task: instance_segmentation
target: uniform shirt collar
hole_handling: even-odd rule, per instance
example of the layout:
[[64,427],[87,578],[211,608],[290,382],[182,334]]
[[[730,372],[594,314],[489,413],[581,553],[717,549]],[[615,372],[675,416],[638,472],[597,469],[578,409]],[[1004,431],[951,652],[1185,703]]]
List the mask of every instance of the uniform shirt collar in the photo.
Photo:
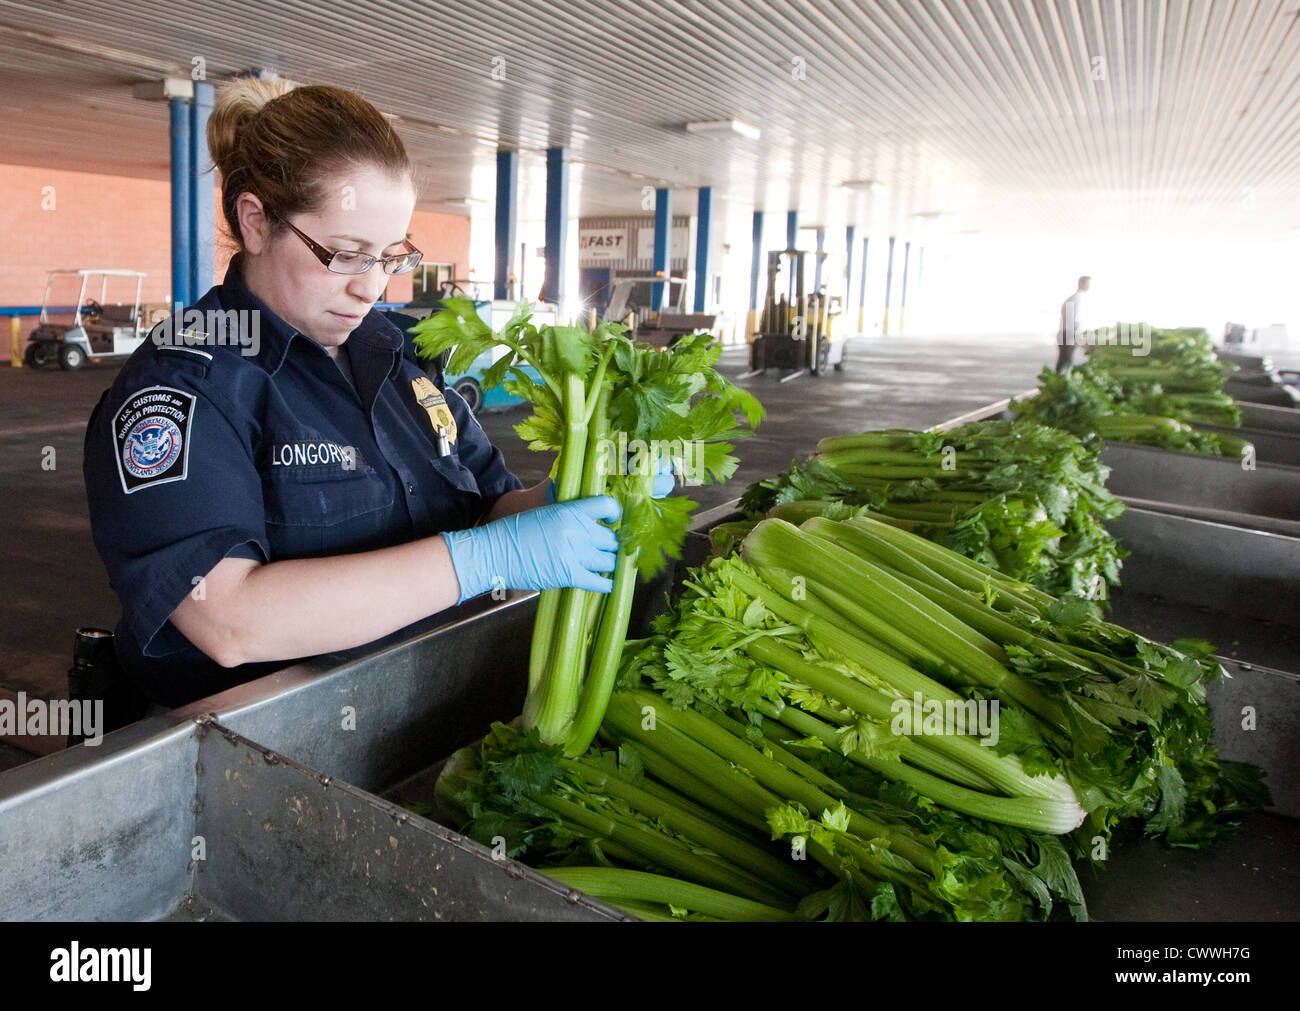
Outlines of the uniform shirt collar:
[[[243,279],[241,270],[242,254],[237,254],[230,259],[220,290],[220,301],[223,308],[235,310],[256,310],[259,314],[259,335],[261,346],[256,358],[269,374],[274,374],[281,367],[295,338],[312,343],[316,343],[294,328],[268,308],[247,286]],[[400,353],[404,339],[400,329],[373,307],[348,338],[348,343],[354,352],[362,352],[361,344],[369,353]]]

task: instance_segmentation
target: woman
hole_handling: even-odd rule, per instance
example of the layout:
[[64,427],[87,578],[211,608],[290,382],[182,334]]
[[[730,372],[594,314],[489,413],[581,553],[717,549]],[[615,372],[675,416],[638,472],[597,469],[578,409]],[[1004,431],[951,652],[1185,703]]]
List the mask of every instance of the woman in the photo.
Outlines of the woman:
[[172,707],[261,675],[287,660],[362,645],[493,588],[536,589],[570,586],[608,592],[616,551],[617,502],[605,497],[547,505],[548,482],[523,489],[457,394],[432,383],[405,350],[403,333],[374,308],[391,274],[413,270],[421,254],[405,239],[416,201],[408,155],[388,121],[359,96],[339,89],[243,81],[223,91],[208,123],[209,153],[221,172],[223,216],[238,249],[221,284],[196,303],[204,325],[192,310],[164,325],[131,357],[94,412],[87,433],[84,465],[94,539],[125,611],[116,638],[117,660],[152,701]]

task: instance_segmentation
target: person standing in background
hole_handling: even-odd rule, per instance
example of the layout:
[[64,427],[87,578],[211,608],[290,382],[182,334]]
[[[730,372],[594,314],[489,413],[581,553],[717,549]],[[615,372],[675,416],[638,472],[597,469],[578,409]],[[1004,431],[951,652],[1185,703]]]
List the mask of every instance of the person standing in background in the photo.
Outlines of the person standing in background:
[[1055,371],[1061,374],[1068,374],[1074,363],[1074,353],[1085,331],[1087,300],[1084,296],[1090,287],[1090,277],[1085,275],[1078,278],[1077,290],[1062,304],[1057,336],[1058,354]]

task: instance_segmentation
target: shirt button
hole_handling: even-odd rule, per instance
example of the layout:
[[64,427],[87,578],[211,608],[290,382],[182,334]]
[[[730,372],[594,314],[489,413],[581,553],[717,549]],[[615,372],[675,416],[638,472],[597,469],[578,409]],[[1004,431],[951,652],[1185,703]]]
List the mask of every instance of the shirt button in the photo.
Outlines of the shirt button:
[[415,493],[415,485],[412,483],[408,483],[407,490],[409,494],[414,495]]

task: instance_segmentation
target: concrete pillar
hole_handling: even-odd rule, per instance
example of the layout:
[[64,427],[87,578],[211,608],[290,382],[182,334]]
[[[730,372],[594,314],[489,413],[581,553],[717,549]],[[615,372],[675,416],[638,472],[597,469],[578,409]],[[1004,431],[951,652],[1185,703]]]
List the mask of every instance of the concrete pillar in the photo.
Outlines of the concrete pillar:
[[500,300],[516,298],[514,262],[517,230],[518,151],[499,150],[497,154],[495,221],[495,247],[494,298]]
[[564,300],[565,266],[567,242],[569,185],[569,168],[566,148],[551,148],[547,152],[545,279],[542,292],[543,302],[560,306]]
[[763,242],[764,214],[763,210],[754,210],[753,216],[751,280],[751,291],[750,310],[757,310],[760,306],[760,298],[761,268],[764,256]]
[[191,169],[191,116],[189,98],[173,97],[168,100],[170,121],[171,229],[171,297],[173,305],[189,306],[194,300],[191,296],[191,205],[193,198],[193,177]]
[[192,300],[197,300],[214,285],[215,231],[215,174],[212,169],[207,142],[207,126],[214,102],[214,89],[211,84],[195,81],[194,95],[190,110],[190,167],[192,182],[189,217],[190,235],[190,292]]
[[[664,188],[658,188],[655,195],[654,251],[653,272],[658,277],[669,278],[671,273],[671,233],[672,229],[671,190]],[[657,312],[662,312],[671,299],[671,285],[657,281],[652,287],[651,306]]]
[[910,241],[905,243],[903,273],[902,280],[899,319],[899,329],[900,335],[904,330],[907,292],[908,272],[910,256]]
[[884,309],[882,325],[882,334],[889,334],[889,312],[892,283],[893,255],[896,240],[893,235],[889,239],[887,259],[887,268]]
[[865,309],[867,285],[867,273],[869,238],[864,236],[862,242],[862,252],[860,270],[858,329],[860,333],[865,332]]
[[814,274],[814,292],[820,292],[822,280],[823,269],[822,258],[821,254],[824,252],[826,231],[824,227],[816,230],[816,250]]
[[713,212],[711,187],[701,187],[698,193],[696,237],[694,313],[705,313],[708,301],[708,293],[710,281],[710,258]]

